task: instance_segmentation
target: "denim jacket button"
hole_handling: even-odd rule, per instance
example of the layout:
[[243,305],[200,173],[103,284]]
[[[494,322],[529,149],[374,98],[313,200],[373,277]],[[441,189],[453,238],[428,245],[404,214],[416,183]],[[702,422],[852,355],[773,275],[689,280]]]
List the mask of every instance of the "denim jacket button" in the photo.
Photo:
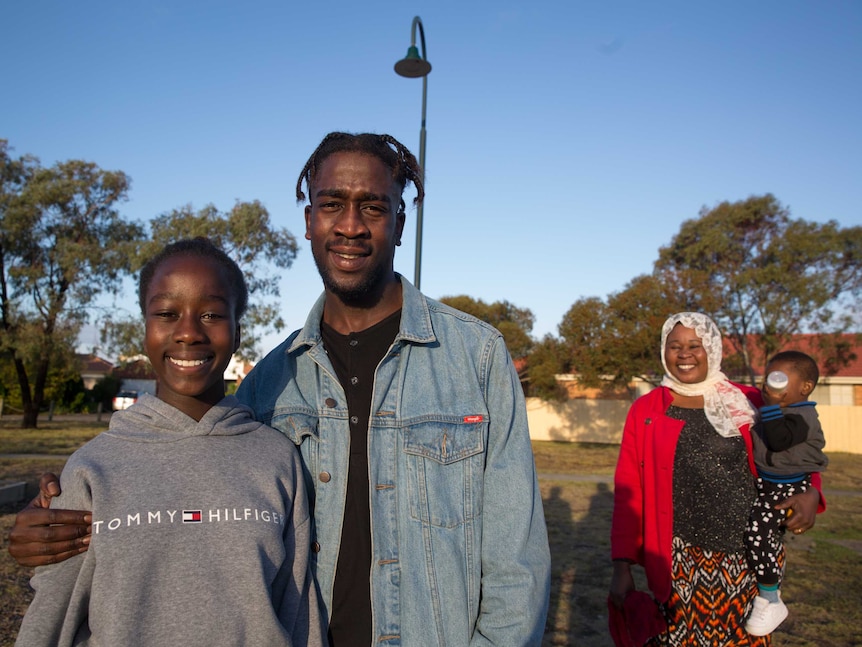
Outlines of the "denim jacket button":
[[331,398],[327,398],[325,401],[325,405],[330,408],[334,408],[335,407],[337,403],[335,399]]
[[329,473],[325,471],[319,473],[319,480],[324,483],[328,483],[331,479],[331,477],[330,473]]
[[319,553],[321,549],[319,542],[315,541],[311,544],[311,549],[313,553]]

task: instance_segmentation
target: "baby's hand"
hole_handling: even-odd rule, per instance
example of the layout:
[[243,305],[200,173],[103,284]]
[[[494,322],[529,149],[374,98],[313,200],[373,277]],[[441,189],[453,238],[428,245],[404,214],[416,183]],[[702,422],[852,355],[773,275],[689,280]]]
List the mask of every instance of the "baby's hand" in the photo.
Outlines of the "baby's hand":
[[787,396],[789,383],[789,379],[787,374],[779,370],[769,372],[762,386],[762,393],[764,400],[767,405],[778,405],[783,406]]
[[766,384],[762,388],[762,394],[765,405],[777,405],[781,406],[787,394],[786,390],[778,393],[772,392]]

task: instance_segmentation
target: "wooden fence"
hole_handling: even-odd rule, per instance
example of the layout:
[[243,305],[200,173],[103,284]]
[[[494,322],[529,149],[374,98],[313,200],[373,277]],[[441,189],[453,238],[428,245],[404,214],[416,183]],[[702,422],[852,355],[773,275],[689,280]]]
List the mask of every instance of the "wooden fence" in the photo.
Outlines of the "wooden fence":
[[[531,439],[544,440],[619,444],[630,402],[618,400],[578,399],[557,403],[544,401],[537,398],[527,398],[527,409]],[[826,439],[826,452],[842,452],[862,454],[862,406],[817,406]]]

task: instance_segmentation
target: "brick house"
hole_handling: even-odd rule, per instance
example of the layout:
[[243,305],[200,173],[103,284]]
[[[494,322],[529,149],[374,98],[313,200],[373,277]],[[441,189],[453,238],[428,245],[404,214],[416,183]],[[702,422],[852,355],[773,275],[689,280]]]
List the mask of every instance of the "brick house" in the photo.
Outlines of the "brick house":
[[91,353],[89,354],[77,354],[76,357],[79,364],[80,375],[85,389],[91,390],[99,380],[110,374],[114,366],[112,363],[99,357]]

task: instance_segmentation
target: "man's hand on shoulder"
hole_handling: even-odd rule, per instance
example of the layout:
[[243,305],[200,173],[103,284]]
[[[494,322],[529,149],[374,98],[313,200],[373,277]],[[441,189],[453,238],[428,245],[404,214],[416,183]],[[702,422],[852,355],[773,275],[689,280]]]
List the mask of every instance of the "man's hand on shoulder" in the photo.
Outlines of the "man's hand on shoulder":
[[21,566],[38,566],[60,562],[87,550],[90,538],[92,516],[89,511],[50,509],[50,499],[60,494],[58,478],[53,474],[44,474],[40,480],[40,494],[16,515],[15,523],[9,534],[9,553]]

